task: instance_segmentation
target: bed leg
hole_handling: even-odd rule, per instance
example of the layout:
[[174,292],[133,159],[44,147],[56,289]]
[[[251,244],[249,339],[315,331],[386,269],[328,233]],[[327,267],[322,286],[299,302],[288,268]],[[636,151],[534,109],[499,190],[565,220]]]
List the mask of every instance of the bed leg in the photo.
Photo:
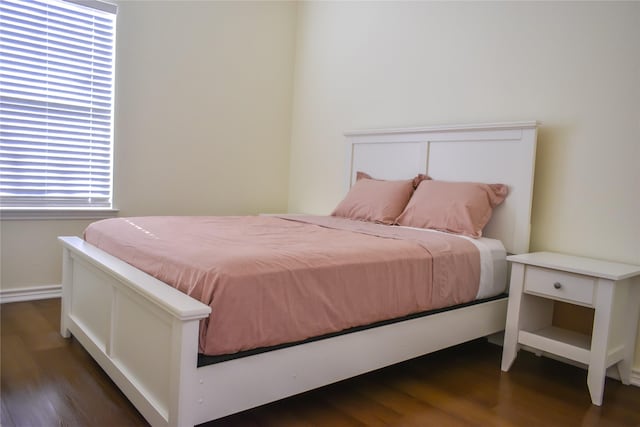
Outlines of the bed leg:
[[197,355],[199,331],[199,319],[184,321],[174,318],[172,326],[172,332],[170,380],[170,400],[168,425],[178,427],[195,425],[196,415],[193,410],[204,401],[201,395],[201,383],[197,378]]
[[67,248],[63,248],[63,262],[62,287],[61,308],[60,329],[60,333],[63,338],[71,338],[71,333],[68,327],[68,317],[70,309],[71,299],[71,294],[73,271],[73,261],[70,252]]
[[71,332],[66,328],[62,326],[61,325],[61,329],[60,333],[62,337],[67,339],[70,338],[71,338]]

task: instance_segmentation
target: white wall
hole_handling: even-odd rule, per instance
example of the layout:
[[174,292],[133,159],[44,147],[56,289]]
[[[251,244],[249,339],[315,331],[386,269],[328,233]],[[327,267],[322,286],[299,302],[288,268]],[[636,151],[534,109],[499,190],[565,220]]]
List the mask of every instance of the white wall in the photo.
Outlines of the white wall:
[[[201,214],[246,214],[286,210],[288,194],[288,168],[296,4],[287,2],[120,1],[117,22],[117,80],[115,124],[115,205],[122,215]],[[61,249],[54,238],[59,235],[80,235],[89,221],[1,221],[2,242],[0,288],[4,290],[60,283]]]
[[194,214],[242,214],[281,211],[286,208],[288,193],[288,166],[292,89],[293,56],[296,11],[295,4],[284,2],[241,2],[165,1],[143,2],[120,1],[118,17],[117,86],[115,165],[115,200],[123,215]]
[[80,235],[89,222],[84,220],[21,221],[3,220],[0,223],[0,258],[1,262],[0,277],[1,290],[11,290],[41,286],[57,285],[61,284],[62,256],[62,249],[57,240],[57,236],[72,235]]
[[[289,210],[298,212],[329,213],[344,194],[344,131],[355,129],[524,120],[541,120],[537,155],[531,249],[550,250],[640,264],[640,3],[550,2],[302,2],[299,8],[292,135]],[[635,363],[640,370],[640,350]]]

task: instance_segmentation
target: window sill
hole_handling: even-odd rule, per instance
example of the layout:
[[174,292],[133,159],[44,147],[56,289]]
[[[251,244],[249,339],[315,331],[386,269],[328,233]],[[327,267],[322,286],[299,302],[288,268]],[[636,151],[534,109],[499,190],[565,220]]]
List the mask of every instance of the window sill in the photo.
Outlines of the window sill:
[[0,220],[72,220],[95,219],[103,219],[117,217],[119,210],[108,208],[97,208],[93,209],[87,208],[2,208],[0,211]]

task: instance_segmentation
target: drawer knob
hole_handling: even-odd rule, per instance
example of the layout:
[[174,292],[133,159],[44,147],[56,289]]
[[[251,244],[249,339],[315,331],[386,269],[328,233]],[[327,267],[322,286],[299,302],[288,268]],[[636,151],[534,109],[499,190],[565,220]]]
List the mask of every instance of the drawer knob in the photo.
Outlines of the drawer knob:
[[560,289],[562,286],[563,285],[559,282],[555,282],[553,285],[555,289]]

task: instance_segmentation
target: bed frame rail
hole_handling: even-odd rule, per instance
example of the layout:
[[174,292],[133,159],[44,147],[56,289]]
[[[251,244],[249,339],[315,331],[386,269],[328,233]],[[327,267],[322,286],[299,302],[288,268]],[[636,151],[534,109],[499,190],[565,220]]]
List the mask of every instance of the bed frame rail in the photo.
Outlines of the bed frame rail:
[[507,307],[507,297],[461,308],[329,338],[198,368],[203,402],[198,406],[196,424],[228,415],[343,380],[504,330]]

